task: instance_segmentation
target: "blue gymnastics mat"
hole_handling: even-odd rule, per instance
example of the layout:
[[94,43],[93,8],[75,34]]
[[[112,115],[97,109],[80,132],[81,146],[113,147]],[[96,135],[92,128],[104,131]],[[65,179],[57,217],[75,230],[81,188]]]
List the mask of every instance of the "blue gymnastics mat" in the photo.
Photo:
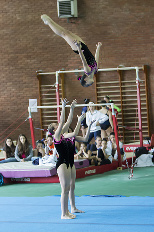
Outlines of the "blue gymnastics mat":
[[122,232],[128,232],[132,231],[139,232],[145,231],[150,232],[154,232],[154,197],[128,197],[112,196],[108,197],[102,196],[88,196],[76,197],[76,207],[86,212],[82,214],[75,214],[77,215],[76,219],[68,220],[61,220],[60,196],[49,196],[47,197],[0,197],[0,232],[46,232],[50,231],[59,232],[68,232],[70,229],[74,232]]

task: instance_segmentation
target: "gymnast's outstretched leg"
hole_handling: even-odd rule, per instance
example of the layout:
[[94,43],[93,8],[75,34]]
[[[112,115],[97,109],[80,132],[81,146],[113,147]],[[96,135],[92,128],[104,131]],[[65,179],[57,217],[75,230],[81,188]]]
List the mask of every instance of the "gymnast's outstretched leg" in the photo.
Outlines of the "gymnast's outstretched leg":
[[75,205],[75,196],[74,192],[75,188],[76,171],[74,164],[73,167],[71,169],[71,180],[70,185],[69,198],[71,206],[71,213],[84,213],[84,211],[78,210]]
[[41,18],[44,22],[46,24],[52,29],[54,33],[65,39],[66,42],[70,45],[72,49],[76,51],[78,50],[77,47],[74,42],[76,41],[79,42],[83,42],[83,41],[80,37],[69,31],[60,26],[56,23],[48,16],[44,14],[44,15],[41,16]]

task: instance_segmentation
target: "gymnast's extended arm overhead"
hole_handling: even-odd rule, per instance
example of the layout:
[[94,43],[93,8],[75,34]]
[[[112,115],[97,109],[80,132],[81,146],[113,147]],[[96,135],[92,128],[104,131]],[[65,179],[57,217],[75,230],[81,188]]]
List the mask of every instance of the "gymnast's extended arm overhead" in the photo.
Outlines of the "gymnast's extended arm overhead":
[[62,132],[62,129],[64,125],[65,121],[65,107],[67,103],[67,99],[63,99],[62,102],[62,109],[61,113],[60,120],[58,127],[55,132],[54,137],[56,141],[60,141],[60,137]]
[[64,133],[68,131],[69,127],[72,122],[74,110],[76,103],[77,103],[76,99],[74,100],[73,101],[70,107],[70,112],[67,120],[63,127],[62,131],[63,130],[62,134],[63,133]]
[[82,115],[78,117],[78,121],[76,126],[73,132],[71,133],[64,134],[64,137],[67,138],[76,137],[79,132],[80,127],[81,123],[85,117],[85,114],[82,114]]

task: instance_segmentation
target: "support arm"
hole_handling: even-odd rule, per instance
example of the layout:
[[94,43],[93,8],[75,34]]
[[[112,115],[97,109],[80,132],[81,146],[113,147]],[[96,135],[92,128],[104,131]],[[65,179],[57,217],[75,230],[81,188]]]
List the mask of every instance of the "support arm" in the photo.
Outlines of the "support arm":
[[92,70],[91,69],[88,65],[82,50],[81,49],[81,43],[76,41],[74,42],[77,47],[79,53],[83,66],[85,72],[88,73]]

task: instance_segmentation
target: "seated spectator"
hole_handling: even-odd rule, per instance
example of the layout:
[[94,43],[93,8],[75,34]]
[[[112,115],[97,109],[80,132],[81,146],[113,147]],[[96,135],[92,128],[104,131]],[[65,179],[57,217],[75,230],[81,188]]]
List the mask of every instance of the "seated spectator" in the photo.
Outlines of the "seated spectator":
[[5,158],[4,160],[0,161],[0,163],[14,162],[18,162],[17,161],[15,157],[15,146],[11,138],[9,137],[5,140],[3,150],[3,154]]
[[81,143],[80,148],[77,154],[74,155],[74,158],[78,160],[79,159],[88,158],[88,152],[87,147],[85,143]]
[[36,149],[33,150],[34,156],[34,157],[38,157],[41,158],[45,156],[45,151],[43,147],[44,145],[43,141],[39,140],[36,142]]
[[[99,121],[101,129],[101,135],[102,139],[107,137],[107,134],[108,136],[111,132],[113,128],[112,114],[111,111],[110,112],[107,108],[106,110],[106,105],[102,105],[102,109],[100,110],[99,110],[102,115],[101,119]],[[101,103],[106,103],[106,101],[104,100],[102,100]]]
[[43,164],[48,163],[53,163],[51,164],[55,165],[55,163],[57,160],[57,152],[55,147],[54,146],[53,139],[52,135],[48,135],[47,140],[44,141],[45,147],[45,155],[42,160],[42,162]]
[[54,146],[53,139],[52,135],[48,135],[47,140],[44,141],[45,147],[45,154],[48,155],[53,155]]
[[97,165],[98,161],[97,160],[97,151],[102,148],[101,147],[102,140],[100,136],[97,136],[95,140],[95,144],[88,144],[87,147],[89,156],[91,161],[89,161],[90,164],[98,166]]
[[86,114],[86,124],[89,126],[91,122],[91,121],[95,121],[92,125],[90,129],[90,133],[89,138],[87,143],[91,143],[90,142],[94,136],[96,140],[96,137],[101,135],[101,128],[99,124],[99,119],[100,119],[102,115],[101,114],[98,110],[95,110],[95,106],[93,106],[94,103],[93,102],[89,102],[90,105],[92,105],[88,107],[88,110]]
[[107,149],[107,139],[104,138],[102,141],[102,145],[101,149],[98,149],[97,152],[97,157],[98,165],[100,165],[111,164],[112,162],[112,158],[111,151],[108,147]]
[[[107,142],[107,146],[110,150],[111,148],[111,154],[113,158],[112,160],[115,161],[119,160],[118,159],[117,145],[116,144],[115,136],[114,132],[111,132],[109,138],[110,140]],[[123,143],[119,141],[120,152],[122,161],[126,160],[126,155],[123,149]]]
[[21,162],[30,161],[33,155],[33,151],[32,147],[28,141],[25,135],[21,134],[20,134],[18,138],[17,147],[16,145],[15,153],[15,157],[17,161]]
[[97,136],[95,142],[95,144],[90,144],[87,146],[88,148],[89,151],[90,149],[91,155],[95,155],[96,157],[97,153],[97,150],[101,148],[102,144],[101,146],[102,140],[100,136]]
[[87,148],[86,143],[81,143],[79,152],[76,154],[74,156],[75,159],[85,159],[83,158],[88,159],[90,165],[95,165],[97,162],[96,156],[94,155],[95,156],[91,155],[90,149],[89,151]]
[[[43,144],[43,142],[44,141],[38,140],[37,142],[37,146],[35,150],[34,148],[34,158],[33,156],[31,160],[32,160],[34,165],[42,165],[47,164],[51,165],[51,163],[54,167],[56,164],[57,158],[56,154],[57,155],[56,149],[55,149],[52,136],[50,135],[49,134],[46,141],[45,139]],[[44,151],[43,145],[44,144],[45,144],[45,149]]]

